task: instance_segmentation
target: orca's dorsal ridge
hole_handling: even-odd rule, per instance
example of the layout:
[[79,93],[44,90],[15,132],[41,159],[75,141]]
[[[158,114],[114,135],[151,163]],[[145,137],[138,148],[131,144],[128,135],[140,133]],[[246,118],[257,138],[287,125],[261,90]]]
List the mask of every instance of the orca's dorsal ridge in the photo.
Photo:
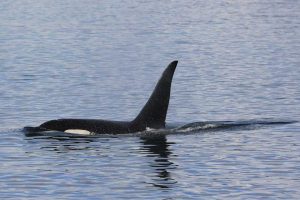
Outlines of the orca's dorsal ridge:
[[146,130],[146,128],[153,128],[157,129],[161,128],[165,128],[165,122],[168,109],[169,102],[171,89],[171,85],[173,77],[178,61],[172,61],[164,71],[161,76],[156,85],[150,97],[140,112],[134,120],[125,122],[117,121],[113,121],[93,119],[67,119],[51,120],[44,123],[37,127],[25,127],[24,130],[31,133],[35,132],[54,131],[60,131],[68,133],[81,134],[95,133],[96,134],[115,134],[130,133],[142,131]]
[[154,89],[150,97],[136,118],[132,122],[132,129],[136,129],[136,128],[140,129],[153,128],[165,128],[165,122],[168,109],[169,101],[170,97],[171,87],[172,80],[178,61],[172,61],[164,71],[161,76]]

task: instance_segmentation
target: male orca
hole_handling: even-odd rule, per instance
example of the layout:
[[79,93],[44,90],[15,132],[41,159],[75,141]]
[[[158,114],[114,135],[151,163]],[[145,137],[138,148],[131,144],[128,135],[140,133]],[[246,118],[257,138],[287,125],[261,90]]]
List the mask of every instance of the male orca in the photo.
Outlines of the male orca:
[[152,128],[156,129],[165,128],[165,123],[168,107],[170,95],[171,86],[173,75],[177,65],[178,61],[172,61],[168,66],[163,73],[156,86],[152,94],[143,108],[135,119],[131,121],[113,121],[94,119],[61,119],[48,121],[44,123],[37,127],[25,127],[24,130],[28,132],[58,131],[69,133],[78,134],[118,134],[131,133],[143,131],[147,128]]

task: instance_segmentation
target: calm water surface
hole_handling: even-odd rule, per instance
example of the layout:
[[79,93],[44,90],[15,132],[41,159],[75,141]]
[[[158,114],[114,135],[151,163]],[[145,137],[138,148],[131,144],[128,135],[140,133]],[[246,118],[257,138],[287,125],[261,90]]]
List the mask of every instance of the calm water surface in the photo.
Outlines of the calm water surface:
[[138,1],[86,1],[30,0],[18,1],[2,0],[0,7],[0,199],[227,199],[300,199],[300,122],[277,125],[241,127],[236,129],[200,130],[168,134],[133,134],[118,136],[106,135],[92,138],[26,137],[21,128],[28,125],[35,126],[47,120],[59,118],[96,118],[118,120],[129,120],[135,117],[148,98],[162,71],[169,62],[178,58],[179,64],[175,73],[167,122],[174,126],[199,121],[217,121],[230,120],[236,122],[244,120],[300,121],[300,2],[295,0],[257,1]]

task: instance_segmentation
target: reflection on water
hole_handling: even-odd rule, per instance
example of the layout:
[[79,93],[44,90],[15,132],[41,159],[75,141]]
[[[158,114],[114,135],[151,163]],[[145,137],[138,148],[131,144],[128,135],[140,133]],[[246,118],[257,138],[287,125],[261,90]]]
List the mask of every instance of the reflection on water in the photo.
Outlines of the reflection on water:
[[60,139],[56,140],[60,142],[59,143],[58,145],[57,142],[52,142],[54,143],[49,144],[49,146],[42,146],[41,149],[43,149],[57,152],[58,153],[65,153],[70,151],[79,150],[89,150],[93,148],[88,144],[91,142],[93,142],[93,140],[89,139],[85,139],[81,138],[80,140],[75,140],[66,138],[62,140]]
[[[29,157],[38,155],[45,156],[45,152],[53,152],[48,155],[51,159],[57,157],[52,153],[59,154],[65,154],[69,159],[65,161],[59,161],[61,166],[68,166],[75,160],[82,160],[82,163],[77,163],[73,164],[76,171],[85,170],[82,166],[90,165],[93,170],[104,167],[119,165],[124,161],[124,158],[132,157],[135,166],[130,162],[124,163],[125,166],[131,166],[131,173],[139,172],[142,169],[147,169],[142,175],[144,180],[143,183],[149,184],[161,190],[172,190],[182,183],[174,173],[178,171],[177,165],[172,160],[176,155],[171,150],[176,146],[176,142],[169,142],[167,137],[174,136],[179,136],[194,137],[191,133],[202,134],[206,134],[215,133],[222,134],[222,132],[253,131],[261,129],[265,127],[273,127],[297,123],[292,121],[258,120],[250,121],[223,121],[197,122],[188,124],[174,128],[163,130],[154,130],[141,133],[118,135],[105,135],[81,136],[57,132],[53,132],[49,135],[26,135],[26,139],[30,146],[25,152]],[[121,168],[119,173],[126,173],[126,169]],[[116,179],[123,179],[124,177],[117,175]],[[214,150],[214,145],[210,145],[209,149]],[[145,157],[145,160],[140,159],[140,156]],[[39,148],[34,151],[31,147]],[[184,159],[189,160],[190,155]],[[97,167],[93,168],[93,165],[99,165]],[[99,180],[104,179],[100,175]],[[203,148],[208,145],[204,143]],[[69,166],[65,169],[69,171]],[[108,173],[116,173],[111,171]],[[193,151],[198,149],[191,149]]]
[[41,150],[52,151],[56,153],[67,153],[73,151],[85,152],[86,151],[100,151],[108,148],[108,145],[115,136],[111,135],[112,136],[98,136],[100,137],[92,136],[62,136],[64,137],[60,136],[58,132],[57,136],[37,135],[33,136],[29,136],[29,138],[26,134],[26,141],[30,144],[34,145],[35,144],[39,144],[39,146]]
[[151,164],[150,162],[150,166],[155,170],[157,178],[153,179],[153,183],[152,184],[156,187],[162,188],[166,188],[173,187],[171,186],[177,182],[173,179],[172,176],[171,172],[169,172],[170,169],[174,169],[177,167],[173,164],[175,163],[170,162],[168,158],[173,153],[169,150],[169,146],[173,143],[168,143],[165,135],[159,135],[155,136],[147,136],[141,137],[142,147],[140,147],[144,150],[146,150],[149,152],[148,157],[155,157],[155,158]]
[[[142,155],[147,157],[147,164],[153,172],[149,174],[149,178],[153,181],[149,183],[155,187],[162,188],[171,188],[178,182],[172,177],[172,173],[170,170],[176,170],[176,165],[168,159],[173,154],[170,150],[170,146],[175,143],[167,141],[166,135],[162,134],[152,134],[150,135],[144,135],[140,137],[140,141],[134,145],[139,145],[139,151]],[[108,147],[108,145],[113,143],[112,141],[115,139],[119,140],[120,138],[113,136],[85,137],[87,136],[79,137],[80,136],[72,137],[64,137],[42,136],[30,136],[32,137],[27,137],[27,141],[33,145],[38,144],[43,152],[44,150],[60,154],[65,153],[69,153],[78,151],[79,157],[86,152],[98,152],[97,155],[102,156],[109,148],[118,148],[113,146]],[[129,139],[136,138],[136,136],[125,136],[120,139],[128,140]],[[30,155],[33,152],[28,151],[24,152]]]
[[[10,192],[2,193],[2,197],[8,197],[13,193],[17,196],[26,198],[29,194],[33,199],[43,194],[43,197],[67,199],[87,199],[98,196],[109,199],[112,197],[119,198],[137,199],[144,196],[149,200],[157,197],[179,199],[192,199],[201,195],[208,198],[217,194],[226,199],[239,196],[248,197],[268,196],[270,191],[276,192],[271,196],[281,198],[288,193],[297,193],[298,176],[299,150],[299,134],[295,134],[299,127],[299,123],[278,126],[270,126],[264,129],[229,131],[208,132],[192,134],[165,134],[111,136],[66,138],[41,136],[29,137],[22,137],[23,132],[18,135],[14,132],[10,133],[1,133],[2,139],[0,143],[2,165],[0,167],[0,187]],[[12,143],[20,146],[12,148]],[[290,129],[291,133],[282,133]],[[259,195],[255,191],[263,191]],[[21,169],[16,171],[16,166]],[[23,163],[21,167],[18,163]]]

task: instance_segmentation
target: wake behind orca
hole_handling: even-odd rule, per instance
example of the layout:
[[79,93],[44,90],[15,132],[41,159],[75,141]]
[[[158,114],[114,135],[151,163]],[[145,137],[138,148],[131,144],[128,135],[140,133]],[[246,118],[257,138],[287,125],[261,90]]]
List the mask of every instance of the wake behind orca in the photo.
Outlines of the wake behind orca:
[[49,131],[56,131],[74,134],[120,134],[140,132],[146,130],[147,128],[154,129],[160,129],[165,128],[165,122],[168,108],[171,89],[171,85],[173,77],[178,61],[174,61],[170,63],[162,74],[152,94],[145,105],[135,119],[131,121],[112,121],[96,119],[61,119],[48,121],[44,123],[37,127],[24,127],[24,131],[30,133],[35,133]]

